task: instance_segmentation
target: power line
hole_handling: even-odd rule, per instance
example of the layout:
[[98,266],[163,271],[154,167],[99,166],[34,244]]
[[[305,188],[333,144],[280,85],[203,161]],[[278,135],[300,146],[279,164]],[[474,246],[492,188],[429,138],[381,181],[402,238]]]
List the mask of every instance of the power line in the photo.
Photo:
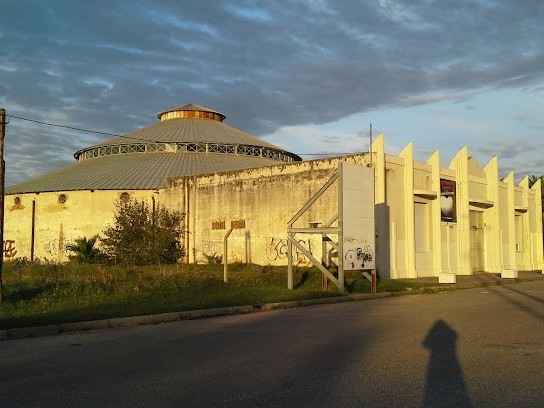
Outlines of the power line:
[[44,125],[55,127],[64,128],[68,129],[73,130],[81,131],[89,133],[98,134],[117,137],[121,137],[137,141],[158,143],[159,141],[155,140],[133,137],[129,136],[110,133],[106,132],[98,131],[91,130],[77,127],[66,125],[57,124],[40,121],[33,119],[26,118],[10,115],[8,117],[39,124]]
[[[57,124],[21,117],[13,115],[6,115],[6,117],[26,121],[43,125],[62,128],[79,131],[90,133],[117,137],[121,137],[141,142],[162,143],[161,141],[149,139],[128,136],[99,131],[96,131],[73,126]],[[299,154],[295,153],[299,156],[334,156],[347,155],[358,154],[362,152],[338,152],[336,153],[303,153]]]
[[89,133],[99,134],[111,136],[121,136],[118,134],[114,134],[106,132],[96,131],[80,128],[72,126],[56,124],[45,122],[40,121],[32,119],[20,117],[12,115],[9,115],[8,117],[39,124],[44,125],[56,127],[69,129],[74,130],[81,131]]
[[91,130],[77,127],[66,125],[57,124],[40,121],[33,119],[25,118],[12,115],[9,115],[9,117],[25,121],[36,123],[38,124],[74,130],[81,131],[89,133],[107,135],[107,136],[122,137],[124,138],[142,142],[160,143],[160,141],[149,139],[133,137],[125,135],[115,134],[106,132],[98,131]]

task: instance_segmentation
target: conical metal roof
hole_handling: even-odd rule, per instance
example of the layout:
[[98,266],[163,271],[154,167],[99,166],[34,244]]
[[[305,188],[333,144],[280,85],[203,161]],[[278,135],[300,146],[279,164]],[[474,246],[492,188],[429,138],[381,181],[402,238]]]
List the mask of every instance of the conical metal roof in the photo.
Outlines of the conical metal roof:
[[222,113],[194,104],[190,104],[159,113],[160,122],[77,151],[74,155],[78,162],[70,166],[6,188],[6,194],[53,191],[87,190],[156,189],[165,187],[168,177],[194,175],[266,166],[285,162],[300,161],[300,157],[221,122],[226,118]]

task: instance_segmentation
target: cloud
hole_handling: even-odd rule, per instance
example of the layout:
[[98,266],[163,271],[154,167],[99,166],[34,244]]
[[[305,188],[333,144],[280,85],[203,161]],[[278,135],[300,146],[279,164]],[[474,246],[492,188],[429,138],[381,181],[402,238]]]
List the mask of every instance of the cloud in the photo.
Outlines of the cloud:
[[395,105],[401,107],[408,107],[427,104],[431,104],[439,102],[448,101],[452,101],[455,103],[462,103],[467,101],[471,99],[474,95],[471,93],[443,93],[439,94],[433,93],[435,94],[421,94],[411,95],[404,98],[396,103]]
[[540,175],[544,173],[544,160],[541,153],[544,149],[544,141],[520,140],[512,139],[514,140],[504,141],[496,140],[484,145],[476,145],[471,148],[471,152],[489,157],[498,156],[499,160],[499,172],[502,177],[506,176],[509,172],[514,171],[516,176],[535,175]]
[[[538,89],[544,77],[544,54],[540,40],[544,35],[544,27],[538,18],[544,11],[544,2],[528,1],[521,7],[514,2],[463,1],[421,2],[385,0],[358,4],[345,0],[281,0],[259,4],[244,0],[225,2],[208,1],[191,2],[134,0],[136,1],[54,2],[9,2],[1,12],[18,17],[3,20],[1,32],[3,45],[0,54],[0,96],[9,114],[120,134],[156,122],[156,112],[187,103],[198,103],[226,113],[228,124],[256,135],[272,134],[285,127],[326,124],[354,114],[390,107],[406,107],[446,100],[466,101],[479,89],[522,87]],[[73,151],[88,142],[95,143],[98,137],[35,127],[13,120],[8,129],[8,183],[19,182],[37,171],[42,172],[59,167]],[[49,160],[36,163],[46,145],[56,153]]]
[[[266,137],[267,141],[277,145],[281,146],[302,156],[304,160],[369,152],[370,134],[369,130],[352,131],[323,129],[317,126],[302,126],[288,126],[280,128],[273,134]],[[402,151],[402,147],[397,146],[390,144],[386,138],[385,150],[387,154],[392,154],[397,155]],[[379,130],[373,130],[373,140],[381,133]]]

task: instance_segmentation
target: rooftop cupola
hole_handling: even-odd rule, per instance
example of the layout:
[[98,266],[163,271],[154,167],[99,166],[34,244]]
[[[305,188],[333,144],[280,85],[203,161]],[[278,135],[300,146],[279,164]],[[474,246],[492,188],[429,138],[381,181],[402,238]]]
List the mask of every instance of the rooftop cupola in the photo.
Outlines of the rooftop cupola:
[[201,118],[215,120],[221,122],[227,117],[224,114],[196,104],[188,104],[183,106],[171,109],[166,111],[161,112],[156,116],[162,121],[171,119],[184,118]]

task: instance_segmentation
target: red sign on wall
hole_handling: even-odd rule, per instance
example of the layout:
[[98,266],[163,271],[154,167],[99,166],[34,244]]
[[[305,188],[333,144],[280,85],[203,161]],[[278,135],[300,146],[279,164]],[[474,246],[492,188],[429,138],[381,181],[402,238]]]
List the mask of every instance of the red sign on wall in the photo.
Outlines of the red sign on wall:
[[440,179],[440,190],[441,222],[456,223],[456,182],[452,180]]

